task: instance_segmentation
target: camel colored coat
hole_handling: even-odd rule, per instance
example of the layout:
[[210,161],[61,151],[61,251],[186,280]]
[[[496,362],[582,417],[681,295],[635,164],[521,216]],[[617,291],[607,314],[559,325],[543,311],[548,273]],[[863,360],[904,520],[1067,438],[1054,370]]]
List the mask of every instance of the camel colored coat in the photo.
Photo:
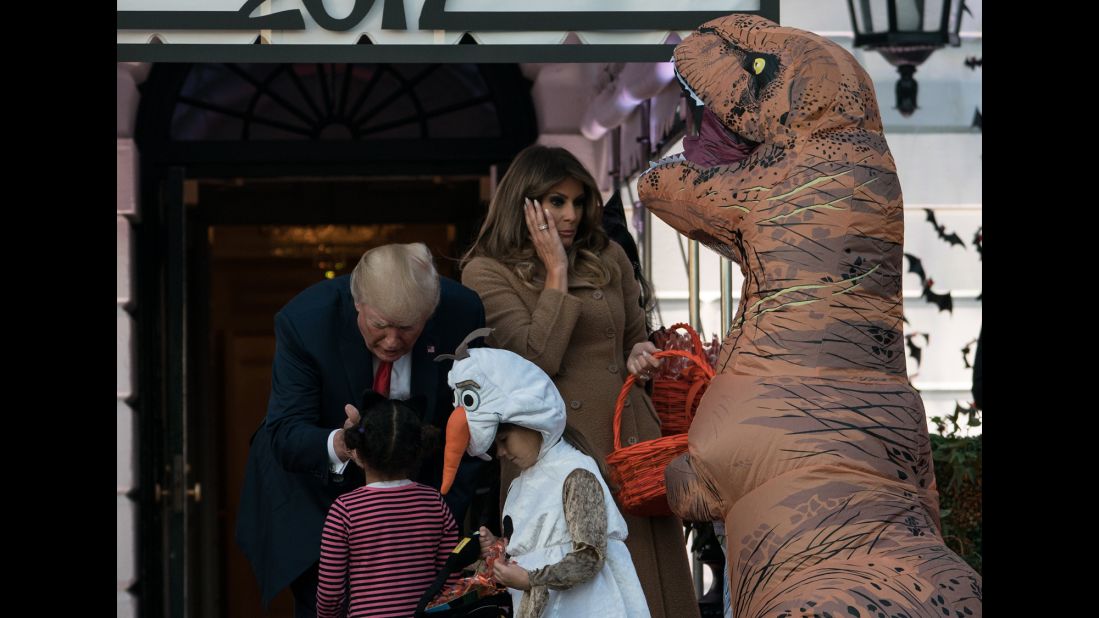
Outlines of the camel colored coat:
[[[644,314],[638,303],[640,291],[630,263],[621,247],[612,241],[601,255],[611,275],[610,283],[600,288],[570,278],[569,294],[541,288],[543,281],[535,281],[537,289],[527,286],[512,269],[493,259],[481,257],[469,261],[462,274],[462,283],[480,295],[486,310],[486,325],[495,329],[487,344],[516,352],[539,366],[552,378],[566,403],[568,422],[586,436],[601,459],[612,451],[614,403],[628,374],[625,362],[633,345],[646,339]],[[698,613],[679,519],[671,517],[655,518],[625,516],[629,531],[627,543],[653,617],[697,617]],[[622,419],[623,446],[660,437],[659,420],[648,396],[638,387],[633,389]],[[505,466],[501,486],[507,488],[517,472]]]

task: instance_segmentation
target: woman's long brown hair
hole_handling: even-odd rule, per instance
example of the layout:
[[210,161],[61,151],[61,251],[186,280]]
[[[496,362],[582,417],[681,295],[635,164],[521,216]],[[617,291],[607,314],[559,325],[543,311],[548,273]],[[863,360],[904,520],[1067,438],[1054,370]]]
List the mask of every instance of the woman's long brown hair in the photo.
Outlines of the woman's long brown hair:
[[573,243],[567,251],[570,276],[599,287],[609,282],[611,274],[599,256],[608,244],[608,238],[602,227],[602,198],[595,180],[574,155],[563,148],[532,145],[519,153],[502,179],[489,207],[487,215],[474,244],[461,260],[462,269],[474,257],[484,256],[495,259],[513,268],[519,277],[530,286],[539,262],[526,226],[524,210],[524,198],[543,201],[552,187],[570,178],[580,183],[585,190],[583,211]]

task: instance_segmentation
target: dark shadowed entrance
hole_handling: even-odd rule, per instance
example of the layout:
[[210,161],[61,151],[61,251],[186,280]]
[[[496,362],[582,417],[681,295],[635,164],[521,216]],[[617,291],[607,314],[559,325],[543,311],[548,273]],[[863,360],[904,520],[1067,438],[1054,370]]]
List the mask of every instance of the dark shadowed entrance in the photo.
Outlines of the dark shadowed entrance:
[[[274,345],[273,314],[295,294],[323,277],[348,273],[364,250],[384,243],[422,241],[432,248],[442,273],[454,277],[456,261],[486,210],[493,166],[502,166],[537,137],[529,84],[516,65],[429,64],[156,64],[143,85],[135,138],[140,154],[143,212],[136,231],[138,377],[141,483],[156,490],[140,494],[139,570],[143,614],[175,616],[261,616],[258,587],[232,537],[249,438],[265,413]],[[291,615],[288,593],[274,603],[269,615]]]

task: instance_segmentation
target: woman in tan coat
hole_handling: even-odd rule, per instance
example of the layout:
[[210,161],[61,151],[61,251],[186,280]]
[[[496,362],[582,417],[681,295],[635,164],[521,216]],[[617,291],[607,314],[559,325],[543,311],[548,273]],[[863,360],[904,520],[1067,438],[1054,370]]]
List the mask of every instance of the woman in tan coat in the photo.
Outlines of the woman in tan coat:
[[[475,243],[463,259],[462,283],[480,295],[486,309],[486,325],[495,329],[487,343],[518,353],[539,366],[552,378],[566,403],[568,422],[588,437],[600,460],[612,451],[614,404],[629,371],[643,377],[658,364],[650,355],[656,349],[647,340],[644,314],[639,304],[640,289],[623,249],[609,240],[601,226],[602,200],[593,177],[573,155],[564,149],[534,145],[519,154],[503,178]],[[680,520],[672,517],[649,518],[625,515],[630,535],[626,541],[653,617],[698,617],[698,607],[691,582]],[[659,420],[643,389],[633,389],[622,418],[622,441],[626,445],[660,437]],[[507,488],[518,471],[503,461],[501,488]]]

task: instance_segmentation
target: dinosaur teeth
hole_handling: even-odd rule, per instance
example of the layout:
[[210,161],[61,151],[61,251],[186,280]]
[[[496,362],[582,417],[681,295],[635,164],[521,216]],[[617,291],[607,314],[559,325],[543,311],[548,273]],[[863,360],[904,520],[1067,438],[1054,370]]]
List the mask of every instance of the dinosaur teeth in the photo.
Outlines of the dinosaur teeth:
[[664,157],[656,161],[649,161],[649,167],[647,171],[652,169],[657,166],[680,162],[685,160],[685,156],[684,156],[682,152]]

